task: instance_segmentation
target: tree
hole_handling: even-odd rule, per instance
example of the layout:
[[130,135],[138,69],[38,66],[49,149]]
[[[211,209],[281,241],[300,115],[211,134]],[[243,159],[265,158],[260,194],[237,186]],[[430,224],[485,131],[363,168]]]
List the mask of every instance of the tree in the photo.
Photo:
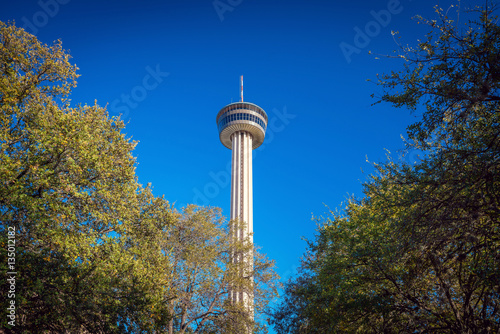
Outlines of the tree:
[[422,121],[410,126],[408,148],[424,150],[424,158],[414,165],[390,160],[377,166],[378,173],[365,186],[365,197],[360,200],[351,199],[343,213],[330,213],[328,218],[319,218],[318,236],[309,246],[299,277],[287,284],[287,297],[275,313],[274,323],[280,333],[324,333],[347,332],[394,333],[436,332],[443,333],[490,333],[500,331],[500,272],[498,268],[500,241],[500,153],[499,97],[500,31],[494,7],[486,6],[467,12],[473,18],[463,27],[457,26],[442,10],[436,9],[440,20],[418,21],[428,24],[431,30],[426,39],[415,48],[402,48],[397,57],[404,60],[403,70],[379,77],[379,84],[385,89],[380,100],[416,111],[421,102],[424,108]]
[[422,41],[415,47],[400,46],[395,57],[404,61],[403,69],[379,77],[378,84],[385,89],[378,102],[388,102],[397,107],[406,107],[411,111],[416,111],[420,103],[425,108],[421,121],[410,126],[408,134],[412,144],[421,146],[425,149],[432,148],[425,142],[430,139],[438,141],[453,137],[455,141],[459,141],[465,126],[476,121],[486,113],[496,112],[500,101],[500,66],[498,59],[500,30],[495,13],[497,5],[489,5],[487,0],[484,7],[477,7],[465,11],[460,19],[460,0],[457,11],[457,20],[471,20],[461,26],[448,16],[449,10],[445,12],[436,6],[438,20],[426,20],[420,16],[416,17],[417,23],[430,26],[430,31]]
[[265,331],[265,326],[261,322],[249,323],[246,312],[241,305],[231,305],[228,292],[235,286],[253,291],[256,314],[263,313],[267,305],[277,294],[277,276],[273,269],[274,264],[254,249],[254,269],[252,274],[253,280],[245,279],[239,275],[242,263],[233,263],[232,257],[235,252],[249,252],[253,247],[248,239],[242,242],[232,241],[229,224],[222,217],[219,209],[200,207],[189,205],[178,216],[175,222],[166,233],[162,247],[173,266],[168,274],[172,283],[168,288],[172,318],[170,325],[169,333],[230,333],[243,332],[245,326],[255,327],[255,331]]
[[[2,307],[0,324],[17,332],[122,332],[144,322],[140,317],[157,298],[154,285],[158,270],[167,265],[156,252],[156,259],[152,259],[150,249],[141,244],[141,252],[123,242],[133,234],[124,235],[139,221],[144,225],[147,220],[143,213],[153,204],[139,202],[142,197],[151,197],[148,189],[143,189],[137,182],[134,170],[135,158],[130,154],[136,144],[120,133],[124,126],[118,118],[110,119],[105,109],[96,105],[71,107],[67,98],[76,83],[76,66],[69,64],[69,55],[62,49],[60,41],[48,48],[23,30],[0,22],[0,223],[0,263],[3,272],[7,272],[7,230],[15,230],[15,256],[17,272],[15,298],[7,298],[8,284],[3,278],[0,288]],[[7,326],[6,307],[11,300],[16,302],[16,326]],[[169,211],[167,207],[163,214],[163,222],[168,221]],[[135,243],[141,243],[140,234],[136,233]],[[152,268],[153,261],[161,267]]]

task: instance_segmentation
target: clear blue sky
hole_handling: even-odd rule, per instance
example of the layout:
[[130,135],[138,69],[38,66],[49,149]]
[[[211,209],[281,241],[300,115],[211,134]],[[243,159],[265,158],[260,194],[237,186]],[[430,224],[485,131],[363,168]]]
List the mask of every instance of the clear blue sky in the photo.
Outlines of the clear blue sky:
[[[377,59],[367,51],[386,55],[397,48],[390,30],[399,31],[405,43],[415,43],[423,28],[410,19],[417,14],[433,16],[433,5],[449,6],[450,1],[396,0],[306,1],[214,0],[112,0],[22,0],[1,2],[0,21],[14,20],[47,44],[61,38],[64,47],[72,55],[81,75],[72,96],[73,103],[107,104],[111,115],[123,114],[128,123],[125,132],[139,143],[135,152],[138,161],[137,174],[141,183],[153,183],[155,195],[163,195],[178,208],[192,202],[221,207],[228,216],[230,192],[226,169],[232,153],[219,142],[215,118],[222,106],[239,99],[239,77],[244,74],[245,100],[261,106],[269,114],[270,123],[264,145],[254,153],[254,240],[277,264],[279,273],[286,278],[295,270],[307,244],[300,237],[312,238],[316,227],[311,216],[324,214],[326,205],[333,209],[341,206],[349,195],[362,196],[362,183],[374,169],[365,159],[375,162],[385,161],[386,148],[396,155],[403,146],[401,136],[406,134],[406,126],[417,119],[405,109],[395,109],[386,104],[370,105],[376,101],[369,96],[380,92],[380,88],[366,80],[401,66],[397,60]],[[480,2],[464,1],[463,6]]]

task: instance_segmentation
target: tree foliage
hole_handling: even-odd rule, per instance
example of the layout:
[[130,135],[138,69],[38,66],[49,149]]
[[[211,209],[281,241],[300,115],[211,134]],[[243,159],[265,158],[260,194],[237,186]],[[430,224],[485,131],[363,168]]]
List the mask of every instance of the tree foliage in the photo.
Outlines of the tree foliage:
[[[33,36],[11,24],[0,23],[0,267],[3,274],[11,270],[8,266],[8,231],[15,228],[15,298],[8,297],[10,285],[3,276],[0,286],[0,326],[5,333],[143,333],[166,332],[175,325],[175,333],[224,333],[230,319],[224,303],[227,298],[227,288],[234,276],[227,256],[229,250],[246,246],[230,243],[226,224],[216,209],[188,207],[181,213],[174,210],[164,198],[154,196],[150,186],[144,187],[138,183],[132,152],[136,144],[123,134],[124,125],[119,117],[110,118],[105,108],[98,105],[71,106],[69,98],[78,76],[76,67],[69,62],[70,56],[63,50],[60,40],[49,46],[41,43]],[[274,296],[276,280],[272,262],[260,256],[255,269],[256,295],[263,300]],[[15,300],[16,316],[15,326],[9,325],[6,313],[11,300]]]
[[[405,107],[414,112],[420,104],[425,108],[421,121],[409,126],[409,138],[427,149],[426,141],[430,139],[441,140],[453,135],[457,141],[463,136],[459,130],[481,117],[484,112],[492,112],[500,101],[500,64],[498,60],[500,47],[500,30],[495,13],[497,5],[489,5],[487,0],[484,7],[478,6],[460,13],[460,0],[457,5],[451,6],[446,12],[435,6],[437,19],[429,20],[420,16],[416,17],[417,23],[429,26],[431,31],[415,47],[401,46],[395,57],[404,60],[403,69],[379,77],[378,84],[385,89],[379,101],[388,102],[397,107]],[[457,18],[450,18],[453,8],[457,8]]]
[[[230,291],[236,286],[252,293],[257,314],[263,314],[269,302],[277,293],[277,276],[273,269],[274,264],[257,251],[249,241],[238,242],[231,238],[230,226],[222,217],[219,209],[191,206],[186,206],[165,237],[164,251],[167,253],[172,265],[168,274],[172,279],[170,298],[172,318],[169,333],[230,333],[245,332],[245,327],[255,327],[256,332],[265,331],[265,327],[259,316],[255,323],[249,321],[247,313],[242,304],[232,304],[228,298]],[[254,252],[254,266],[251,280],[240,275],[243,263],[234,263],[233,256],[237,252]]]
[[309,245],[299,276],[287,284],[285,299],[275,312],[273,321],[279,333],[492,333],[500,331],[500,99],[499,69],[500,59],[500,30],[494,7],[486,6],[466,12],[472,18],[466,25],[459,26],[438,9],[439,20],[419,20],[428,24],[431,30],[426,39],[415,48],[401,48],[399,57],[404,60],[403,70],[380,77],[379,83],[386,90],[380,100],[414,110],[421,104],[425,107],[422,120],[409,128],[408,150],[415,149],[423,150],[424,158],[416,164],[389,161],[375,166],[378,171],[364,186],[364,199],[350,199],[345,209],[319,218],[318,236]]
[[[69,56],[58,41],[50,47],[41,43],[33,36],[14,26],[0,23],[1,58],[0,109],[0,162],[1,266],[6,271],[6,247],[7,227],[14,228],[16,232],[16,261],[19,274],[16,281],[16,332],[50,331],[55,332],[119,332],[134,328],[145,329],[149,328],[143,317],[150,317],[145,308],[158,301],[156,294],[158,275],[168,263],[142,241],[142,235],[151,217],[146,217],[144,213],[150,206],[163,205],[162,216],[154,218],[166,224],[171,213],[167,203],[140,202],[142,197],[152,197],[150,190],[142,188],[137,182],[135,174],[135,160],[131,153],[135,145],[121,133],[124,125],[118,118],[110,119],[105,109],[97,105],[72,107],[67,99],[78,75],[76,66],[69,64]],[[125,242],[139,223],[142,233],[136,233],[135,247]],[[2,280],[1,299],[6,302],[7,284]],[[2,308],[1,324],[6,325],[5,307]]]

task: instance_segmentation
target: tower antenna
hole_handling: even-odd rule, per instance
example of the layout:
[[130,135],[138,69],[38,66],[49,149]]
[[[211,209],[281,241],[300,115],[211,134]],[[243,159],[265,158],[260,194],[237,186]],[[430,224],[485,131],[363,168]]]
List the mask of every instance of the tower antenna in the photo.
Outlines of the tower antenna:
[[241,81],[240,79],[241,83],[241,102],[243,102],[243,75],[241,75]]

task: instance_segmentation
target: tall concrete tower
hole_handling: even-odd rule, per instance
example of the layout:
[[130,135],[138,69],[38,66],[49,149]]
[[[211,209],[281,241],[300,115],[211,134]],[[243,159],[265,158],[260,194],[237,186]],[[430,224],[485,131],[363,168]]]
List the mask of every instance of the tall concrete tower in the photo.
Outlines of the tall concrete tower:
[[[220,110],[216,119],[220,140],[224,146],[232,150],[231,194],[230,219],[243,222],[244,227],[232,226],[232,237],[236,240],[243,240],[249,237],[253,244],[253,200],[252,177],[252,150],[260,146],[264,140],[268,117],[264,110],[257,105],[243,101],[243,77],[241,77],[241,102],[231,103]],[[249,291],[244,291],[235,287],[230,296],[233,303],[243,303],[248,311],[250,317],[253,317],[253,294]],[[250,273],[253,269],[253,254],[235,254],[233,261],[247,264],[246,268]],[[241,275],[249,276],[242,271]]]

